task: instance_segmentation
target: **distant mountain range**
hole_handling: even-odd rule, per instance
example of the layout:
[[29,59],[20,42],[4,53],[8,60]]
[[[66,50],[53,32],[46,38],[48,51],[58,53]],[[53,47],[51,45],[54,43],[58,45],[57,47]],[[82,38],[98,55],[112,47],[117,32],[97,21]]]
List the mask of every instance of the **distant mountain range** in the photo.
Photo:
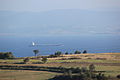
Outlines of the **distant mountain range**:
[[[112,31],[114,34],[114,31],[117,32],[115,31],[119,32],[120,28],[119,29],[120,23],[120,12],[118,11],[110,12],[112,11],[90,11],[73,9],[67,9],[65,10],[57,10],[42,12],[22,12],[4,11],[0,11],[0,30],[1,28],[0,32],[24,32],[22,33],[28,32],[28,33],[33,31],[34,29],[35,31],[33,33],[37,31],[37,32],[41,33],[52,32],[52,30],[67,33],[67,31],[75,32],[83,32],[81,33],[92,31],[90,32],[98,31],[98,32],[102,30],[103,32],[107,30],[108,30],[108,33]],[[72,30],[75,29],[77,30]],[[109,30],[112,29],[114,30]],[[66,31],[64,31],[65,29]],[[109,28],[111,29],[108,29]]]

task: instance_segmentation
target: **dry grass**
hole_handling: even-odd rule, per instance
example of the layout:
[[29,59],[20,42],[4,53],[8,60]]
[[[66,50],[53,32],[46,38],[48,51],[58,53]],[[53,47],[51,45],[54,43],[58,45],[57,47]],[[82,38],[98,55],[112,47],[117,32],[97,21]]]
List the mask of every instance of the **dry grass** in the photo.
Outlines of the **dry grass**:
[[[120,60],[120,53],[98,53],[94,54],[90,53],[92,54],[77,54],[65,55],[61,55],[65,58],[72,58],[70,57],[77,58],[85,59],[92,58],[90,59],[103,58],[109,60]],[[117,58],[116,59],[116,57],[117,57]]]
[[46,80],[53,77],[57,74],[60,75],[57,73],[43,71],[32,71],[18,70],[1,70],[0,73],[0,80]]
[[[54,67],[60,67],[58,66],[65,67],[78,67],[89,66],[89,64],[95,64],[96,68],[96,70],[101,71],[106,71],[105,73],[106,75],[110,75],[115,77],[116,75],[120,74],[120,53],[98,53],[96,54],[80,54],[72,55],[74,54],[70,55],[63,55],[59,57],[55,58],[48,58],[48,62],[45,64],[31,64],[31,63],[38,62],[42,62],[38,59],[31,59],[30,62],[30,64],[13,64],[14,63],[18,63],[23,62],[23,59],[9,60],[0,60],[1,65],[8,65],[25,66],[37,66]],[[49,72],[45,71],[30,71],[26,70],[28,71],[22,70],[0,70],[0,80],[47,80],[47,79],[52,77],[58,74],[58,73]],[[74,59],[71,59],[72,58]]]

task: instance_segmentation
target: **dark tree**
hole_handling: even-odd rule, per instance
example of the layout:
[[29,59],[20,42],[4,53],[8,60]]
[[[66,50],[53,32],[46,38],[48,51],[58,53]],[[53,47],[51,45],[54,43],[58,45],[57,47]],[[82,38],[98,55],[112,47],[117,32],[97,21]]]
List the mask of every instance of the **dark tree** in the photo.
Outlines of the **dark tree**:
[[29,62],[30,60],[28,57],[23,60],[23,61],[25,64]]
[[39,50],[33,50],[33,51],[35,55],[36,57],[39,52]]
[[116,77],[120,79],[120,75],[116,75],[118,76]]
[[81,52],[77,50],[77,51],[74,52],[74,54],[81,54]]
[[55,56],[59,56],[63,53],[61,51],[57,51],[56,53],[55,51]]
[[68,55],[70,53],[66,52],[65,55]]
[[87,50],[85,50],[84,49],[83,54],[86,54],[87,52]]
[[13,52],[7,52],[6,54],[5,52],[5,57],[9,59],[13,59],[14,57],[12,53]]
[[13,59],[14,57],[12,53],[13,52],[0,52],[0,59]]

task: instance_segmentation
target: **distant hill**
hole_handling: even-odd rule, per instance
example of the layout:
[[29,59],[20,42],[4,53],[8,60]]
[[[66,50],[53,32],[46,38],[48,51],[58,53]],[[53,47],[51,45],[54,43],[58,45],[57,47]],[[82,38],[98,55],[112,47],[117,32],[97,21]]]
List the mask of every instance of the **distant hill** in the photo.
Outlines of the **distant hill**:
[[[12,31],[20,32],[15,30],[19,29],[21,33],[23,29],[28,28],[29,28],[29,30],[23,30],[26,32],[31,32],[33,30],[39,31],[41,28],[45,34],[48,30],[48,33],[50,29],[58,31],[62,30],[66,30],[71,31],[75,29],[77,30],[78,29],[84,32],[85,33],[89,31],[89,30],[93,30],[98,31],[103,29],[103,31],[104,31],[108,30],[105,28],[104,30],[104,27],[113,27],[114,25],[114,29],[118,29],[118,26],[120,26],[120,22],[119,24],[120,18],[120,12],[114,11],[116,12],[104,11],[105,12],[99,11],[92,11],[72,9],[68,9],[64,10],[57,10],[42,12],[20,12],[4,11],[0,11],[0,27],[7,27],[10,30],[7,32],[14,32]],[[1,32],[5,32],[5,30],[4,28],[3,28],[4,30],[0,30]],[[28,27],[35,27],[31,29]],[[16,26],[20,28],[15,28]],[[96,27],[100,27],[101,28],[96,28]],[[77,31],[75,32],[79,32],[81,31]],[[61,29],[58,29],[59,28]],[[42,34],[42,31],[41,32]]]
[[39,12],[20,12],[4,11],[0,11],[0,21],[3,21],[0,24],[1,26],[1,24],[5,24],[4,22],[6,21],[7,24],[20,25],[31,25],[31,26],[44,24],[55,25],[53,24],[59,25],[63,25],[61,24],[66,25],[64,24],[69,25],[77,24],[82,25],[99,25],[103,24],[101,25],[108,24],[116,24],[120,19],[120,12],[114,12],[106,11],[108,12],[93,11],[77,10],[53,10],[55,11]]

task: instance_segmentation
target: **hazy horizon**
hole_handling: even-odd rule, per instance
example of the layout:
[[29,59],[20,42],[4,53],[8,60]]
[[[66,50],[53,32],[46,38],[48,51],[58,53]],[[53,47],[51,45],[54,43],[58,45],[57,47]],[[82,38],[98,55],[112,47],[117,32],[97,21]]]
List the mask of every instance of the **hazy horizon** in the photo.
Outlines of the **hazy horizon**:
[[58,1],[54,0],[45,0],[47,1],[39,0],[0,0],[0,36],[3,37],[7,36],[5,37],[12,36],[10,37],[21,36],[67,36],[95,35],[97,36],[102,35],[115,35],[119,36],[120,34],[120,4],[119,6],[120,2],[119,0],[90,0],[84,0],[86,1],[80,0],[62,0]]

